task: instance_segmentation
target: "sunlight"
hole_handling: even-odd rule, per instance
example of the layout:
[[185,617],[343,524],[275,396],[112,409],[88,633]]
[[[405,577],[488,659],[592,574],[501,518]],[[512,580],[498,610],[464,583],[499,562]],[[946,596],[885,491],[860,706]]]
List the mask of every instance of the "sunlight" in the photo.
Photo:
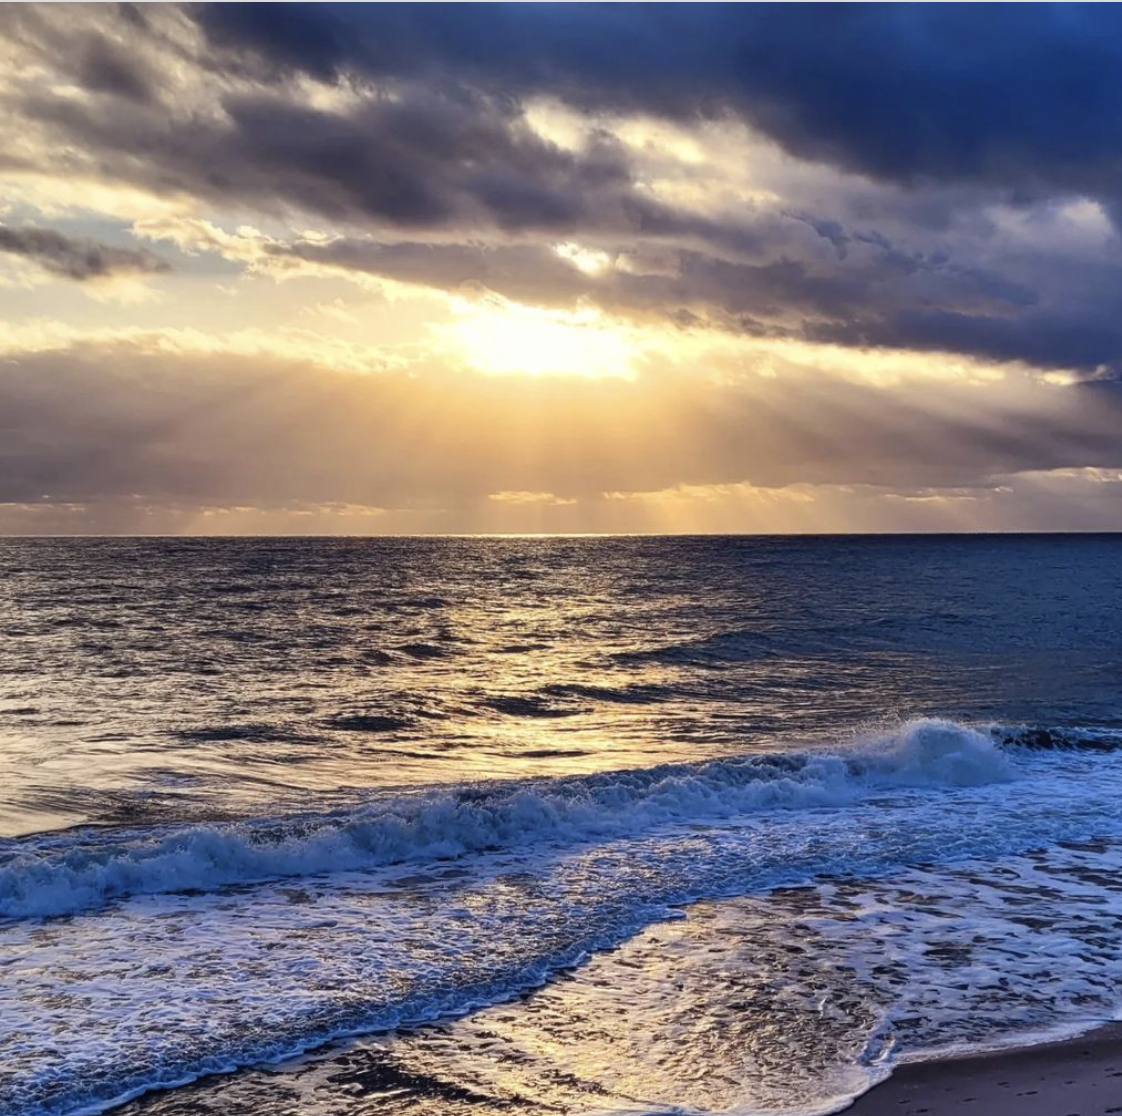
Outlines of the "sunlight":
[[622,330],[606,325],[604,315],[590,307],[572,312],[531,307],[494,296],[482,302],[458,298],[451,301],[456,321],[438,330],[474,369],[487,374],[572,375],[594,378],[612,376],[631,378],[638,346]]
[[612,264],[612,256],[605,252],[584,247],[572,242],[563,242],[553,246],[554,253],[561,258],[566,260],[579,270],[591,276],[595,276],[604,273]]

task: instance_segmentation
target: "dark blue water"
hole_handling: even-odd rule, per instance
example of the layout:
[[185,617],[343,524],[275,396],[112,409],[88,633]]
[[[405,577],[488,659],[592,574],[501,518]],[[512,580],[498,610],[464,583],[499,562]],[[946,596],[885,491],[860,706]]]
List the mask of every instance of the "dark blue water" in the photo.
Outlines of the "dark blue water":
[[1122,541],[1113,536],[774,539],[715,538],[282,540],[10,540],[0,543],[0,678],[0,792],[9,833],[72,821],[262,807],[287,793],[606,769],[777,747],[899,717],[940,716],[1049,724],[1118,724],[1122,659]]
[[[14,1114],[84,1112],[153,1088],[288,1055],[347,1032],[374,1036],[295,1068],[241,1073],[140,1103],[167,1111],[279,1112],[816,1111],[834,1106],[880,1077],[900,1054],[1021,1038],[1114,1015],[1122,931],[1110,882],[1122,827],[1122,538],[1111,536],[964,537],[0,541],[0,1013],[0,1110]],[[1040,972],[1031,961],[1042,950],[1069,958]]]

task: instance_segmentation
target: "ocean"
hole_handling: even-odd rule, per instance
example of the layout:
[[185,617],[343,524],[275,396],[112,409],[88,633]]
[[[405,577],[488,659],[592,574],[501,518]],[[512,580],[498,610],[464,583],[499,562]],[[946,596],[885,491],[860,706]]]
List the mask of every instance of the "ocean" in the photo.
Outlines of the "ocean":
[[7,1116],[62,1116],[122,1106],[128,1116],[344,1116],[521,1113],[744,1113],[800,1116],[835,1111],[904,1061],[1076,1032],[1122,1014],[1122,536],[294,539],[0,539],[0,1112]]

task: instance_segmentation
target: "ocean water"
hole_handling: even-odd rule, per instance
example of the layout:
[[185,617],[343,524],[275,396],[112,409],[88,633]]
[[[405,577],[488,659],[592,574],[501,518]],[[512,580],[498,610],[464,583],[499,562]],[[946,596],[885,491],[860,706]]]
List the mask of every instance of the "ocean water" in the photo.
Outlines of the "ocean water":
[[860,538],[592,538],[321,540],[0,539],[0,1113],[16,1116],[102,1112],[276,1116],[526,1113],[823,1113],[837,1110],[904,1060],[1076,1031],[1122,1013],[1122,536]]

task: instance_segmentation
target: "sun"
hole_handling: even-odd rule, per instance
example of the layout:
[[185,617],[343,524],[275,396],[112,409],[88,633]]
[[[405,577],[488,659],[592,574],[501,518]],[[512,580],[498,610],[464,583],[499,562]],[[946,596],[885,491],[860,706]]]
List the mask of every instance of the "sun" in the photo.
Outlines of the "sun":
[[607,323],[600,312],[591,308],[569,311],[531,307],[492,295],[482,302],[458,298],[452,301],[454,321],[440,330],[446,339],[473,370],[496,375],[521,374],[533,376],[573,375],[594,378],[612,376],[630,378],[634,375],[633,363],[638,354],[638,344],[622,330]]

